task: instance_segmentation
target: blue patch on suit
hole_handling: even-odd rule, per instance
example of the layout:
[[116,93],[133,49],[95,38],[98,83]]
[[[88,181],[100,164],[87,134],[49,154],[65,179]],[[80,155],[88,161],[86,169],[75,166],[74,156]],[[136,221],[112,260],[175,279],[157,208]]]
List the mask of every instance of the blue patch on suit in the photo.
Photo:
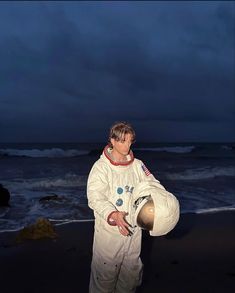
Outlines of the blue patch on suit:
[[123,192],[123,188],[119,187],[117,189],[117,193],[120,194],[124,193]]
[[116,205],[119,206],[123,205],[123,200],[119,198],[116,202]]

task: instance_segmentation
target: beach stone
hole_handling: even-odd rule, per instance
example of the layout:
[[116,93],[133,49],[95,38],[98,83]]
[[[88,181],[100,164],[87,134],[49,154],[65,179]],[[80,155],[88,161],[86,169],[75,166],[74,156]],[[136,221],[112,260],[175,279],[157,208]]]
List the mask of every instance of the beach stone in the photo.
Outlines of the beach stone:
[[30,225],[22,229],[18,234],[15,241],[19,243],[24,241],[25,240],[35,240],[45,238],[49,238],[53,239],[57,237],[57,233],[55,232],[54,227],[50,221],[48,219],[44,218],[38,218],[35,224]]
[[39,201],[40,202],[50,201],[57,200],[62,200],[62,198],[56,194],[51,194],[53,195],[48,195],[40,198]]
[[0,184],[0,206],[9,206],[10,195],[10,191],[9,193],[8,189],[4,188],[2,184]]

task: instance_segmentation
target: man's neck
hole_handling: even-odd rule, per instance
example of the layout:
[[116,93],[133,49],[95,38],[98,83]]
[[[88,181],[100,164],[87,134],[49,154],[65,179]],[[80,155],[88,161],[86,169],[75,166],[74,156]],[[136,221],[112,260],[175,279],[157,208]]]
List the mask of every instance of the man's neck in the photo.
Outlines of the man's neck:
[[116,162],[126,162],[127,160],[126,156],[121,154],[114,150],[112,150],[111,155],[113,161]]

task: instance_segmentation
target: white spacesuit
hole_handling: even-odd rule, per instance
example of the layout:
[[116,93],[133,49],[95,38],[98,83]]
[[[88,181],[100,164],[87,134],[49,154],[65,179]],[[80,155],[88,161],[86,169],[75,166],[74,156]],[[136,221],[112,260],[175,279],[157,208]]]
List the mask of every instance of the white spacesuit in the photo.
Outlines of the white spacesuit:
[[[113,292],[118,293],[131,292],[135,292],[136,287],[141,284],[142,272],[142,263],[140,258],[141,244],[141,227],[138,226],[137,219],[137,214],[141,207],[138,203],[138,197],[137,193],[133,196],[135,188],[141,183],[145,183],[149,186],[157,186],[158,189],[165,191],[165,189],[148,170],[141,160],[135,159],[131,150],[127,158],[127,162],[120,164],[115,163],[111,158],[111,150],[107,145],[99,160],[95,162],[89,174],[87,188],[88,204],[90,208],[94,210],[95,222],[93,246],[93,255],[91,267],[91,271],[89,293]],[[121,235],[116,226],[113,226],[109,219],[110,214],[116,210],[127,212],[126,220],[131,226],[129,229],[132,234],[131,236],[125,236]],[[140,192],[142,199],[142,205],[148,199]],[[149,196],[151,194],[147,191],[145,195]]]

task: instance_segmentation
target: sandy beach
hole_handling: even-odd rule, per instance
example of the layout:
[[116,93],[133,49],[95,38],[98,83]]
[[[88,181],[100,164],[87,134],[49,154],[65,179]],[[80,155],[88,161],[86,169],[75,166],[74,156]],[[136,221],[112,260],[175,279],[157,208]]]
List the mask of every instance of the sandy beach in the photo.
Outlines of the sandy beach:
[[[142,249],[142,260],[144,264],[144,272],[142,285],[137,292],[177,292],[182,293],[195,292],[235,292],[235,212],[224,212],[205,214],[188,214],[182,215],[176,228],[166,236],[156,237],[151,237],[144,230]],[[88,292],[89,274],[91,257],[93,233],[93,222],[83,222],[79,223],[72,223],[54,227],[58,235],[57,239],[29,240],[17,245],[15,241],[17,232],[9,232],[0,234],[0,267],[1,293],[10,293],[14,292],[23,293],[45,293],[49,292],[66,293]]]

